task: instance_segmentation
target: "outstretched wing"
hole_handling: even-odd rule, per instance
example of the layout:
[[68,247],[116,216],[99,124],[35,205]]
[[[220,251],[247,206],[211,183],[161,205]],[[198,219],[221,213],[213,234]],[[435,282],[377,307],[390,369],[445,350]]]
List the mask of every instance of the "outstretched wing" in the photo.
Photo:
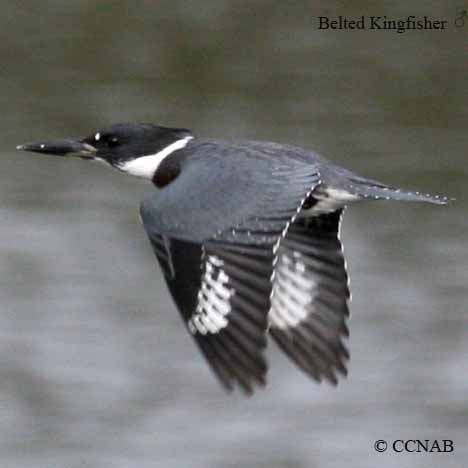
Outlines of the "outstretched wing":
[[287,355],[303,370],[318,381],[324,378],[333,384],[337,383],[336,372],[346,375],[346,362],[349,357],[348,352],[342,342],[342,338],[348,336],[346,321],[349,314],[348,305],[350,294],[348,286],[348,278],[339,235],[339,227],[343,209],[330,213],[308,218],[299,217],[290,227],[287,234],[280,243],[274,281],[269,318],[271,335]]
[[142,202],[140,213],[145,227],[164,272],[169,289],[192,335],[217,376],[228,391],[237,384],[247,393],[251,393],[256,385],[264,385],[267,367],[263,354],[266,341],[275,252],[290,223],[294,220],[307,196],[319,182],[319,175],[315,166],[284,159],[272,160],[242,146],[227,154],[214,154],[208,159],[202,158],[187,162],[177,180]]
[[[215,373],[226,389],[231,390],[236,382],[246,393],[251,393],[255,384],[264,386],[267,367],[262,351],[266,345],[266,331],[271,287],[272,260],[271,249],[258,247],[252,250],[233,248],[229,245],[214,244],[209,246],[173,239],[163,243],[167,251],[162,255],[159,250],[161,242],[152,237],[152,243],[159,245],[155,251],[163,270],[166,268],[166,281],[171,294],[190,332]],[[167,257],[170,257],[171,268],[167,269]]]

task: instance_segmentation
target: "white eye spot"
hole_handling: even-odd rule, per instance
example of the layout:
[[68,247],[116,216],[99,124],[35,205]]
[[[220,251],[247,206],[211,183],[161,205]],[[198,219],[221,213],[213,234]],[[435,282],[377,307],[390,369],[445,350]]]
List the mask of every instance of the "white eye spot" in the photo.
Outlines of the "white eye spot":
[[40,144],[40,149],[44,149],[45,148],[45,144]]
[[97,132],[94,137],[95,141],[99,141],[101,136],[99,132]]

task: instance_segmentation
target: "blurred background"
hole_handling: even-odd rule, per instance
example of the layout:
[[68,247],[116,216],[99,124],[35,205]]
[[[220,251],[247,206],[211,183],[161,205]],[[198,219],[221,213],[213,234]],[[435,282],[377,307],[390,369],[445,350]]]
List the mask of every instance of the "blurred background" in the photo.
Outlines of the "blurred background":
[[[468,25],[458,29],[452,23],[467,2],[397,1],[378,6],[374,1],[244,2],[223,0],[193,1],[59,1],[27,2],[4,0],[0,20],[0,101],[1,109],[0,240],[0,466],[7,468],[149,467],[184,468],[250,467],[261,468],[370,467],[460,467],[468,457],[468,307],[467,175],[468,118],[466,42]],[[336,389],[309,381],[273,347],[269,348],[270,374],[268,388],[251,398],[223,393],[186,332],[169,296],[138,217],[138,202],[153,189],[151,185],[96,164],[15,152],[15,144],[46,138],[86,135],[101,127],[120,121],[146,121],[189,128],[205,137],[267,139],[309,147],[365,176],[401,186],[458,198],[447,207],[416,204],[366,203],[348,209],[342,231],[352,282],[351,354],[350,375]],[[378,15],[401,19],[413,14],[450,20],[446,31],[318,31],[318,15]],[[448,454],[374,452],[375,439],[453,439],[456,452]]]

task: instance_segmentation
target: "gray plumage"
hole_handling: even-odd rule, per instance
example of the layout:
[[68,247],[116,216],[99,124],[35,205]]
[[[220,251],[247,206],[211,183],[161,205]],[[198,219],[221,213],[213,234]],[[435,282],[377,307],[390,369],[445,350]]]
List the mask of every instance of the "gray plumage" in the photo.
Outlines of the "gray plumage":
[[363,200],[394,200],[446,204],[447,198],[403,190],[361,177],[330,162],[316,153],[296,146],[257,141],[230,142],[195,138],[187,129],[174,129],[148,124],[118,124],[96,132],[82,140],[67,140],[20,145],[17,149],[61,156],[76,155],[85,159],[104,161],[121,171],[151,179],[158,189],[141,203],[140,214],[171,294],[190,333],[221,383],[228,391],[238,386],[246,393],[251,394],[257,385],[265,386],[268,367],[264,354],[269,334],[293,362],[315,380],[337,384],[339,375],[346,375],[349,356],[344,341],[349,334],[347,324],[350,294],[346,266],[339,234],[343,212],[347,204]]
[[361,200],[370,199],[426,202],[445,205],[447,198],[403,190],[361,177],[326,160],[316,153],[291,145],[255,141],[235,142],[195,139],[182,151],[191,152],[179,177],[165,189],[152,195],[141,203],[141,214],[147,231],[199,242],[209,239],[219,231],[224,232],[249,218],[264,214],[265,211],[279,209],[290,200],[297,207],[300,200],[312,189],[318,187],[321,193],[325,188],[345,191]]
[[[229,312],[230,319],[244,315],[245,323],[260,309],[265,319],[254,333],[254,337],[243,329],[234,330],[228,325],[216,334],[205,333],[204,327],[209,325],[209,313],[194,314],[200,327],[193,326],[195,301],[183,312],[199,345],[225,387],[231,390],[236,382],[248,393],[252,393],[254,383],[263,385],[267,367],[263,357],[264,341],[260,338],[267,329],[283,351],[305,372],[318,381],[324,379],[333,384],[338,383],[337,374],[347,375],[346,361],[350,357],[342,339],[349,335],[346,323],[350,293],[341,243],[338,237],[343,207],[349,202],[368,199],[414,201],[444,204],[447,198],[405,191],[361,177],[324,159],[320,155],[295,146],[264,142],[227,142],[211,140],[194,140],[182,151],[190,153],[178,178],[166,188],[152,195],[141,203],[141,216],[149,237],[175,238],[181,241],[205,246],[218,260],[232,283],[237,282],[235,290],[254,306],[253,311],[246,306]],[[262,364],[259,369],[248,365],[239,358],[241,345],[231,343],[231,352],[222,355],[228,339],[219,340],[220,334],[228,331],[238,339],[242,338],[252,345],[258,337],[258,345],[242,353]],[[234,279],[232,271],[232,264],[237,264],[241,271],[250,272],[250,276]],[[173,289],[173,295],[177,303],[177,291]],[[202,259],[201,272],[206,272]],[[183,265],[172,269],[177,272]],[[265,260],[258,265],[258,258]]]

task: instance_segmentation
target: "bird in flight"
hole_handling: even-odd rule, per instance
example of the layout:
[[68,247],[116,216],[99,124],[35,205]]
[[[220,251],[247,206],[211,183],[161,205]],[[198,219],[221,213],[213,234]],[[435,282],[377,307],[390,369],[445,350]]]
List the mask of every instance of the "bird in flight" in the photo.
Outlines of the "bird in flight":
[[332,163],[316,153],[296,146],[262,141],[224,141],[199,138],[186,129],[170,128],[144,123],[114,124],[83,139],[68,139],[19,145],[16,149],[59,156],[76,156],[84,159],[101,161],[121,171],[150,180],[156,190],[140,204],[141,219],[164,275],[168,288],[188,330],[222,385],[229,391],[237,386],[247,394],[266,383],[267,365],[264,354],[269,335],[293,362],[313,379],[337,384],[339,375],[346,376],[349,354],[344,342],[349,333],[347,325],[350,295],[346,265],[339,236],[341,219],[346,204],[364,200],[394,200],[446,204],[447,198],[416,192],[409,192],[362,177]]

